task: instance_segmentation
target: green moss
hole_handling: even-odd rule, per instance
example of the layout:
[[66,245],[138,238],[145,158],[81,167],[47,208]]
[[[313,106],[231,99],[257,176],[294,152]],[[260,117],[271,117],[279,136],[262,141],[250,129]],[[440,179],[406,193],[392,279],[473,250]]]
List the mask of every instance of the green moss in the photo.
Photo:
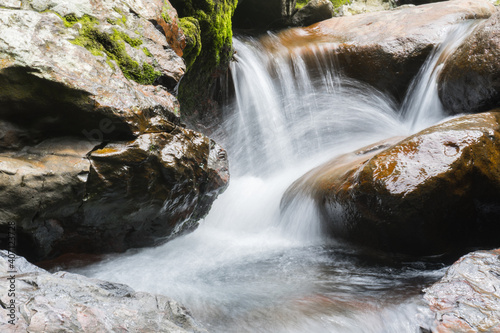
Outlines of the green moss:
[[135,48],[138,48],[143,43],[141,39],[137,38],[132,38],[127,34],[121,31],[116,30],[118,29],[113,29],[113,32],[112,37],[115,41],[119,41],[122,40],[126,42],[131,46]]
[[187,70],[189,71],[202,49],[201,32],[200,26],[198,20],[192,17],[186,17],[180,19],[180,26],[182,30],[186,37],[186,46],[183,51],[183,58],[185,59],[186,63]]
[[296,7],[296,9],[300,9],[306,5],[309,1],[310,0],[297,0]]
[[213,96],[210,95],[210,91],[214,91],[216,83],[215,77],[226,71],[233,54],[232,43],[232,25],[231,20],[237,4],[237,0],[171,0],[172,5],[176,8],[180,18],[193,18],[197,20],[199,24],[201,32],[201,49],[199,52],[195,50],[194,54],[198,53],[194,63],[190,66],[179,87],[179,99],[184,110],[191,112],[196,108],[203,108],[204,104],[209,103]]
[[74,24],[79,23],[83,26],[84,25],[94,25],[98,24],[98,20],[95,18],[86,14],[79,18],[74,14],[68,14],[67,16],[61,17],[66,27],[72,27]]
[[70,27],[77,23],[81,24],[78,37],[73,40],[72,43],[83,47],[90,51],[93,55],[100,56],[106,54],[107,58],[107,63],[114,69],[113,61],[117,63],[124,76],[141,84],[153,84],[162,73],[155,70],[154,67],[147,63],[141,65],[127,54],[125,43],[136,48],[142,44],[142,40],[136,38],[132,38],[125,33],[114,29],[112,34],[107,33],[99,30],[98,23],[96,19],[86,15],[81,18],[77,18],[73,15],[68,15],[63,18],[66,26]]
[[142,50],[146,56],[150,57],[154,57],[153,56],[149,50],[145,47],[143,47]]

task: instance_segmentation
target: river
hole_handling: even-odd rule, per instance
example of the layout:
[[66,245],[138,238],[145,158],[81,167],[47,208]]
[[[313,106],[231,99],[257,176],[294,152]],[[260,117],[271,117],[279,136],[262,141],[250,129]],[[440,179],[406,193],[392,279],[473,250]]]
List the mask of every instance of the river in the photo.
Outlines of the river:
[[[124,254],[108,256],[104,261],[75,271],[93,277],[128,284],[136,290],[164,294],[184,304],[210,332],[352,332],[389,333],[419,332],[430,323],[430,315],[421,297],[423,289],[441,277],[446,267],[442,264],[425,261],[410,261],[392,257],[374,257],[321,235],[315,207],[309,201],[298,202],[293,210],[281,215],[279,207],[282,194],[290,184],[308,170],[335,156],[387,137],[408,135],[444,119],[444,112],[437,96],[436,79],[443,60],[460,42],[471,28],[469,23],[453,28],[446,41],[435,49],[415,79],[404,102],[400,106],[391,98],[365,84],[345,77],[336,69],[335,60],[327,51],[328,45],[311,45],[316,66],[313,71],[300,53],[285,54],[268,52],[259,38],[238,37],[233,40],[237,54],[231,67],[236,97],[225,106],[226,120],[214,138],[228,149],[232,178],[228,190],[215,202],[211,211],[196,231],[154,248],[131,250]],[[277,36],[270,34],[262,38],[279,43]]]

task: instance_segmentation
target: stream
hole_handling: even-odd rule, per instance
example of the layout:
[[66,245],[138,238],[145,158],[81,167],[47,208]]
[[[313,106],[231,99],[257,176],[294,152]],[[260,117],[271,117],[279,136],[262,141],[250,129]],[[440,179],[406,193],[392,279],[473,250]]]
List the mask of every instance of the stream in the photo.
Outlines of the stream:
[[[154,248],[128,250],[125,254],[108,256],[103,262],[72,270],[91,277],[128,284],[136,290],[164,294],[180,302],[190,309],[194,317],[211,332],[352,332],[389,333],[420,332],[420,327],[429,327],[430,316],[421,297],[423,289],[443,276],[446,265],[424,261],[396,260],[390,257],[373,259],[370,255],[323,237],[314,206],[309,201],[298,202],[293,209],[282,215],[279,208],[282,194],[290,184],[307,171],[339,154],[347,152],[388,137],[409,135],[445,119],[437,94],[436,81],[443,59],[454,50],[472,28],[472,22],[452,28],[447,40],[434,50],[413,82],[403,103],[399,105],[388,96],[363,83],[345,77],[336,69],[334,57],[327,53],[328,45],[311,46],[315,58],[305,60],[300,53],[273,53],[266,50],[260,38],[235,37],[234,46],[237,52],[231,69],[235,88],[235,98],[225,106],[226,121],[214,138],[228,150],[232,177],[230,186],[215,202],[211,211],[196,231]],[[279,43],[278,37],[270,33],[262,38]]]

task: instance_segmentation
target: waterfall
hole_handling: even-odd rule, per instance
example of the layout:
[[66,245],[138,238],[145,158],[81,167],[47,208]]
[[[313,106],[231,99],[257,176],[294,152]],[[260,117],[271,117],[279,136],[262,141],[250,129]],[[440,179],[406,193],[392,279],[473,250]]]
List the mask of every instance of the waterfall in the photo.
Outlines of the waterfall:
[[404,117],[404,121],[413,132],[419,131],[436,123],[443,119],[445,115],[442,104],[438,96],[437,79],[442,69],[445,59],[453,53],[461,44],[478,23],[475,21],[469,21],[459,25],[451,30],[444,42],[438,47],[434,49],[426,62],[411,84],[410,88],[401,108],[401,113]]
[[[442,276],[444,267],[424,262],[415,262],[396,265],[390,261],[370,264],[357,252],[347,247],[327,242],[322,238],[314,206],[308,201],[298,202],[292,214],[280,216],[279,203],[284,190],[305,172],[336,155],[353,150],[371,142],[396,135],[405,135],[444,119],[443,110],[438,101],[435,80],[443,60],[460,42],[469,26],[459,28],[431,55],[414,81],[402,106],[383,93],[363,83],[347,78],[337,71],[335,58],[328,54],[326,45],[312,45],[313,57],[307,59],[299,52],[288,54],[269,52],[262,40],[254,38],[235,38],[234,43],[237,53],[231,69],[235,88],[235,98],[226,107],[227,118],[217,140],[227,147],[231,164],[232,179],[230,187],[215,203],[211,211],[196,231],[154,248],[129,251],[77,271],[90,276],[128,284],[135,289],[167,295],[185,304],[211,332],[319,332],[415,333],[430,320],[420,295],[420,290]],[[314,72],[307,66],[310,61],[316,64]],[[270,34],[267,39],[275,42],[276,37]]]

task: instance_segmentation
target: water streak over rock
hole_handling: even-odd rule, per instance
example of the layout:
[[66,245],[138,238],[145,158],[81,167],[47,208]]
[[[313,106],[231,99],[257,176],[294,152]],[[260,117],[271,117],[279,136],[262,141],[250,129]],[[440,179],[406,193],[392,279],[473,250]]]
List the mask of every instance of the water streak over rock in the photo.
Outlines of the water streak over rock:
[[500,56],[500,13],[495,13],[491,18],[477,26],[473,34],[469,36],[451,57],[446,61],[439,79],[439,93],[444,106],[453,113],[476,112],[482,112],[500,105],[500,64],[498,60]]
[[489,1],[452,0],[443,2],[407,8],[328,19],[306,28],[291,29],[278,34],[279,45],[270,37],[267,48],[274,52],[287,53],[294,52],[312,56],[310,63],[314,66],[315,45],[321,45],[325,53],[336,57],[337,65],[347,76],[364,81],[383,91],[390,93],[398,99],[402,100],[412,79],[417,73],[433,48],[443,42],[450,27],[465,20],[487,18],[497,11]]

